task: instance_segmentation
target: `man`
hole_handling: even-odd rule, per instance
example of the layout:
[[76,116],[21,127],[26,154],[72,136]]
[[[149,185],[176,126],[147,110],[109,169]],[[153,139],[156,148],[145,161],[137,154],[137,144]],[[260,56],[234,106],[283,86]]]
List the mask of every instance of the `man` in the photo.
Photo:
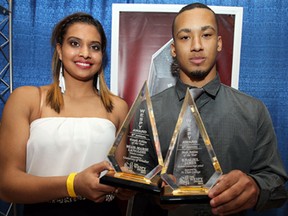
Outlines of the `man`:
[[[182,8],[175,18],[172,26],[173,42],[171,46],[171,53],[178,65],[179,78],[176,85],[151,98],[153,106],[163,156],[166,155],[187,88],[191,87],[202,88],[205,92],[195,101],[221,166],[224,174],[210,191],[208,195],[211,199],[208,207],[210,214],[236,214],[252,208],[258,210],[281,206],[287,199],[287,194],[284,185],[287,180],[287,174],[283,165],[277,149],[277,142],[271,119],[265,105],[260,101],[247,95],[220,83],[220,79],[216,69],[216,58],[222,47],[222,40],[218,33],[217,18],[214,12],[208,7],[200,3],[193,3]],[[166,210],[161,211],[155,204],[154,200],[144,198],[140,194],[135,197],[133,215],[140,215],[138,209],[143,209],[140,214],[147,215],[163,215],[168,214]],[[150,206],[145,208],[139,207],[145,203]],[[193,216],[193,207],[189,213]],[[149,158],[151,162],[156,158]],[[169,212],[177,212],[177,209]]]

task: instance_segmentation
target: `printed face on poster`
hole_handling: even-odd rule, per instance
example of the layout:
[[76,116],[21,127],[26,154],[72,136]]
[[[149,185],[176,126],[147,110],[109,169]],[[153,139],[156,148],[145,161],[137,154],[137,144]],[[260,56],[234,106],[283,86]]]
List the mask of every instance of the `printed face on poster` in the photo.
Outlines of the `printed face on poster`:
[[[112,34],[111,57],[111,84],[110,88],[112,92],[123,98],[131,105],[144,82],[147,80],[150,90],[155,86],[158,88],[164,89],[174,84],[175,77],[173,77],[170,68],[172,58],[170,55],[170,44],[172,40],[171,27],[172,29],[172,22],[177,12],[185,5],[163,4],[112,4]],[[209,6],[214,10],[218,17],[219,23],[219,33],[222,37],[223,43],[223,48],[217,59],[217,68],[222,82],[237,89],[238,87],[240,60],[243,11],[243,7]]]

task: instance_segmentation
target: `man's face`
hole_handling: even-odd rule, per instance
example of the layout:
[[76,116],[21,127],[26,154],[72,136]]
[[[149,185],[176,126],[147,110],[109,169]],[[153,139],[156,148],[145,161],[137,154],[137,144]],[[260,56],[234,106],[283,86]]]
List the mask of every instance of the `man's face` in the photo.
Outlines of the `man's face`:
[[178,15],[175,21],[174,30],[174,42],[171,46],[171,52],[173,57],[176,57],[180,70],[180,77],[196,81],[200,81],[211,77],[211,80],[216,74],[216,59],[217,53],[221,51],[222,47],[222,41],[220,36],[218,36],[217,24],[213,13],[207,9],[196,8],[194,9],[185,11]]

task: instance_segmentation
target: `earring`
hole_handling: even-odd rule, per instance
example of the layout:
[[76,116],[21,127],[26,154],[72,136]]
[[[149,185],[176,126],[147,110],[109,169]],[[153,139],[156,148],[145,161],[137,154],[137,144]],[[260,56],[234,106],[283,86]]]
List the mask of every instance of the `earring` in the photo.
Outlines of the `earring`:
[[96,89],[100,92],[100,77],[99,72],[94,76],[98,76],[97,77]]
[[62,62],[61,62],[59,74],[59,86],[61,90],[61,93],[64,94],[66,89],[64,76],[63,73],[63,69]]

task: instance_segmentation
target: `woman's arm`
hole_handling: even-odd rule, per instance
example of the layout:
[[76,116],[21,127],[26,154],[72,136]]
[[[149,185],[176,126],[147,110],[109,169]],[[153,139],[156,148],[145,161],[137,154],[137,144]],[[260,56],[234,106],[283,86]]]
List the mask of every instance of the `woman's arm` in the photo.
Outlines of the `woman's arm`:
[[[48,201],[53,199],[57,199],[69,196],[67,191],[66,184],[67,176],[49,177],[40,177],[31,175],[26,173],[26,147],[30,132],[30,123],[34,120],[39,117],[40,96],[38,88],[34,87],[20,87],[11,94],[4,108],[1,126],[0,137],[0,199],[10,202],[21,203],[34,203]],[[104,170],[111,168],[108,163],[103,162],[92,166],[81,172],[76,175],[74,183],[75,193],[97,202],[105,200],[105,194],[115,191],[115,188],[108,186],[99,184],[99,173]]]
[[8,100],[3,110],[2,123],[0,134],[0,195],[1,199],[12,202],[25,203],[44,201],[68,195],[63,185],[65,185],[66,177],[41,178],[30,175],[26,173],[26,147],[30,132],[30,123],[37,115],[39,111],[40,98],[39,91],[36,87],[21,87],[13,91]]

